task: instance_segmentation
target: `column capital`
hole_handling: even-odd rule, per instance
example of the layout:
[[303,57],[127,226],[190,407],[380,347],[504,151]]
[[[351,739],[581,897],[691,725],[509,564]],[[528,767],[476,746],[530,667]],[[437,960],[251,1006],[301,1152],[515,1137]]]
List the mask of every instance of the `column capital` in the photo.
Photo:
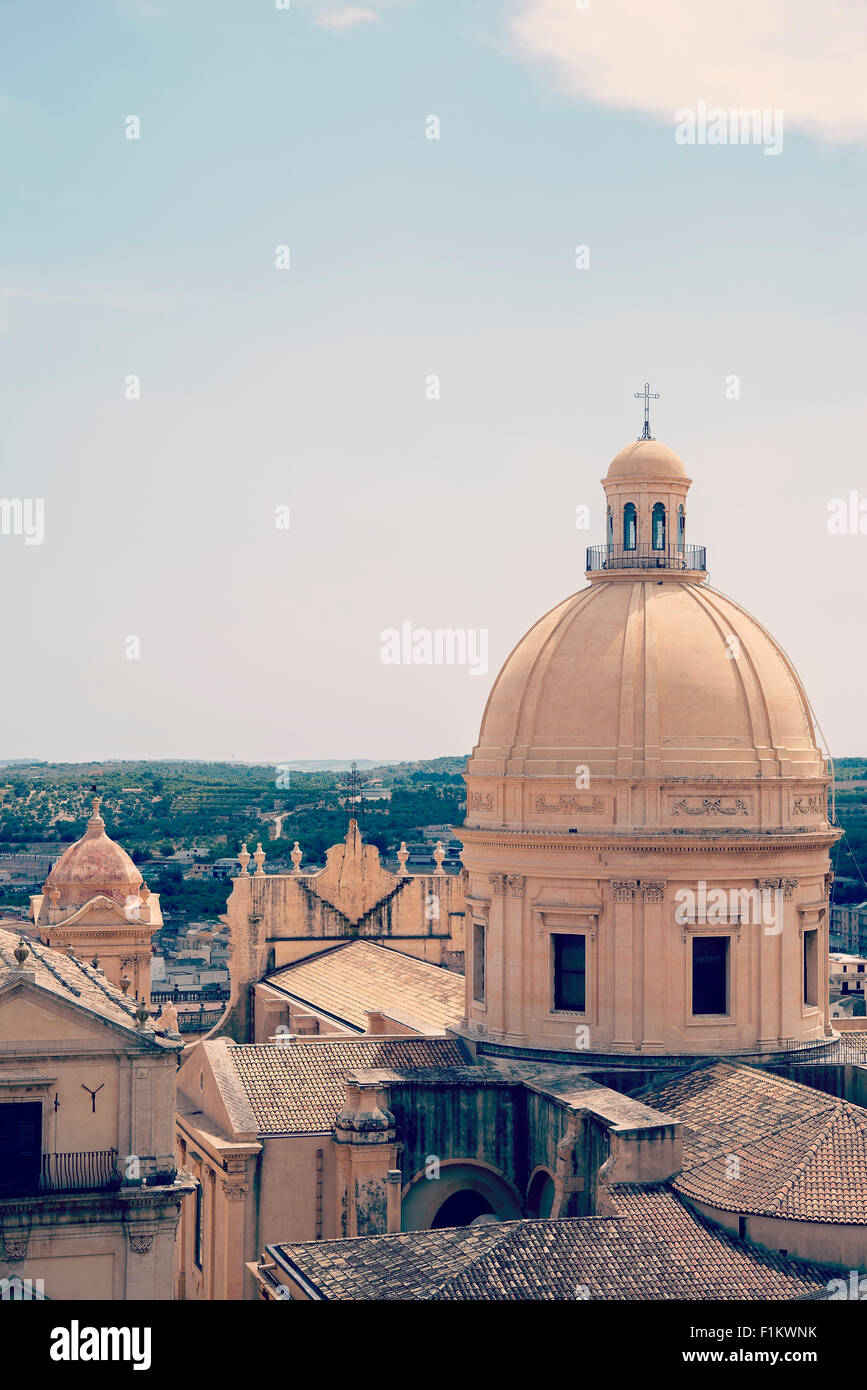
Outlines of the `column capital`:
[[635,897],[635,893],[638,886],[638,879],[629,879],[627,880],[611,880],[611,885],[614,895],[615,902],[621,903],[632,902]]
[[667,880],[641,880],[639,884],[644,902],[662,902],[664,898],[664,892]]

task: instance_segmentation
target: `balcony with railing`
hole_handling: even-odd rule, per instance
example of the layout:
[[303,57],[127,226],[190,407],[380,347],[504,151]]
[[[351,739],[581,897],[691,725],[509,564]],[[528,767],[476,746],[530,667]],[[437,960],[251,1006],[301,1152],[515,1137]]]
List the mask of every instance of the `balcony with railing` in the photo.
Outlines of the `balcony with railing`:
[[599,545],[586,548],[586,572],[634,570],[658,570],[700,572],[706,571],[706,547],[689,545],[655,547],[644,544],[630,547],[615,545]]
[[25,1198],[54,1193],[70,1193],[120,1188],[122,1181],[116,1149],[93,1151],[82,1151],[36,1154],[21,1151],[4,1154],[0,1166],[0,1198]]
[[117,1149],[42,1153],[19,1148],[0,1153],[0,1200],[31,1199],[65,1193],[109,1192],[128,1188],[156,1187],[173,1184],[176,1177],[174,1155],[160,1155],[119,1157]]

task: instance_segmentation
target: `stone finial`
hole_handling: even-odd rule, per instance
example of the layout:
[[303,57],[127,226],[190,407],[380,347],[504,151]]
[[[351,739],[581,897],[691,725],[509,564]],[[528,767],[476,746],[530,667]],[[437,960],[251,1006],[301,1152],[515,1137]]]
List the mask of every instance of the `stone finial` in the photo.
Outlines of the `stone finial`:
[[300,866],[303,856],[297,839],[294,843],[293,848],[290,854],[290,858],[293,864],[293,874],[300,874]]
[[242,873],[246,873],[251,856],[248,850],[246,842],[244,842],[237,857],[240,864]]
[[397,853],[397,857],[399,864],[398,874],[405,875],[409,872],[406,867],[406,862],[409,856],[405,841],[402,841],[399,849]]
[[120,986],[123,994],[126,995],[131,983],[131,979],[125,971],[120,980]]
[[60,898],[60,892],[58,888],[54,886],[52,886],[49,891],[49,899],[52,908],[56,908],[59,904]]
[[148,1018],[148,1010],[142,997],[138,1002],[135,1012],[135,1017],[138,1027],[143,1028]]
[[66,953],[69,958],[73,960],[77,959],[73,946],[71,944],[66,947]]
[[264,875],[264,863],[266,856],[262,848],[261,843],[257,843],[256,850],[252,858],[256,864],[255,875],[260,876]]
[[151,895],[150,891],[146,883],[143,882],[139,892],[139,896],[142,904],[147,904]]
[[98,954],[95,952],[93,957],[91,961],[91,966],[94,970],[98,970],[100,965]]
[[442,842],[438,840],[434,849],[433,856],[436,866],[435,873],[440,874],[444,873],[442,863],[445,856],[445,851],[443,847]]
[[24,969],[24,964],[30,953],[29,948],[23,936],[18,939],[19,941],[13,953],[20,969]]

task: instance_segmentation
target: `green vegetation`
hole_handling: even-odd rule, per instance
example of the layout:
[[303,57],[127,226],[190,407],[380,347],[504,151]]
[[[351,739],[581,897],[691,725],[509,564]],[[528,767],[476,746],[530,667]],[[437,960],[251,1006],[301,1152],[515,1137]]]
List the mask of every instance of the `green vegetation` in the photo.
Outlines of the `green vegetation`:
[[[322,863],[327,849],[346,835],[347,812],[341,802],[344,774],[326,771],[287,771],[268,766],[230,763],[164,762],[114,762],[99,764],[17,764],[0,790],[0,844],[9,853],[29,843],[57,843],[57,854],[84,833],[96,784],[108,833],[126,847],[137,864],[186,850],[205,862],[236,855],[243,841],[251,851],[261,842],[270,860],[286,863],[294,840],[301,844],[305,864]],[[366,776],[378,778],[392,792],[392,799],[364,802],[364,836],[384,853],[418,836],[421,825],[461,823],[464,813],[464,758],[453,757],[364,769]],[[223,911],[230,886],[221,881],[183,879],[180,864],[147,875],[165,910],[208,919]],[[0,892],[6,905],[26,904],[28,893],[12,889]],[[270,837],[277,815],[282,817],[282,836],[274,841]]]

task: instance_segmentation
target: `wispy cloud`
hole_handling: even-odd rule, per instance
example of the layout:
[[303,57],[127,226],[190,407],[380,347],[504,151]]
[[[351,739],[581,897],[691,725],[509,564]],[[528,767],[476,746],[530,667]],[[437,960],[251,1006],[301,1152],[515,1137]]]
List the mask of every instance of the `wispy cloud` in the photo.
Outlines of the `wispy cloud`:
[[371,9],[350,6],[342,9],[326,13],[317,17],[314,22],[318,27],[337,30],[343,30],[360,24],[379,21],[381,16]]
[[562,88],[614,108],[638,110],[672,121],[675,110],[703,101],[719,107],[783,108],[787,126],[834,141],[867,141],[867,84],[863,79],[867,48],[867,7],[859,0],[762,0],[688,0],[619,0],[614,4],[590,0],[587,8],[579,8],[573,0],[520,0],[511,28],[520,48],[527,56],[548,62]]

